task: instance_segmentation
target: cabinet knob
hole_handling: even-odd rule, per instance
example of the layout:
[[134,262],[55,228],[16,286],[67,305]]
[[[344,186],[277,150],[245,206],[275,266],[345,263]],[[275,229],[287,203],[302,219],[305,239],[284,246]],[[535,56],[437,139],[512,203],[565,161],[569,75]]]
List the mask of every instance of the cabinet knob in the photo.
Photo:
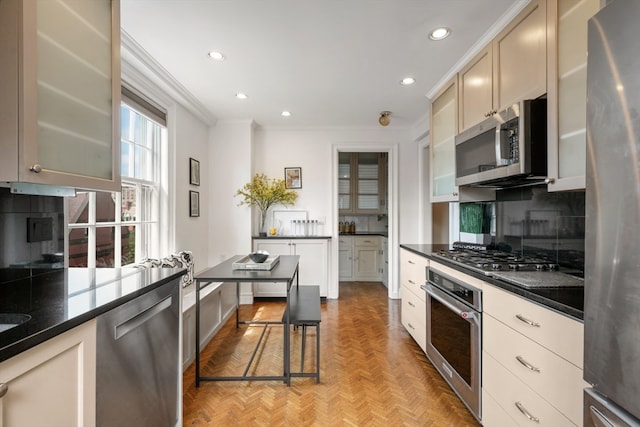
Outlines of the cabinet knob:
[[8,385],[5,383],[0,383],[0,398],[4,397],[8,390]]
[[458,195],[458,193],[456,192],[454,192],[452,193],[453,197],[457,197]]
[[42,168],[40,164],[34,164],[28,169],[31,171],[35,173],[40,173],[42,170]]

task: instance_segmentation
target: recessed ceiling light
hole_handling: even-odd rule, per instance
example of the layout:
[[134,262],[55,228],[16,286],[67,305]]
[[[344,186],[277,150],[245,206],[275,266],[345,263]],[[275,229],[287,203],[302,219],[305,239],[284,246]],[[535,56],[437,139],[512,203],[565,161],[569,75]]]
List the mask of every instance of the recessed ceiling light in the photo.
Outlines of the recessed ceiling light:
[[249,97],[245,94],[240,92],[239,93],[235,93],[237,94],[235,95],[237,99],[241,99],[243,100],[248,98]]
[[450,28],[442,27],[441,28],[437,28],[431,31],[429,35],[429,39],[436,41],[441,40],[449,36],[451,32]]
[[216,51],[212,51],[208,53],[208,56],[212,59],[218,61],[223,61],[225,60],[225,56],[223,53]]
[[400,82],[400,84],[406,86],[414,84],[416,80],[412,77],[404,77]]
[[282,111],[281,115],[284,117],[289,117],[291,116],[291,112],[284,110],[286,111]]

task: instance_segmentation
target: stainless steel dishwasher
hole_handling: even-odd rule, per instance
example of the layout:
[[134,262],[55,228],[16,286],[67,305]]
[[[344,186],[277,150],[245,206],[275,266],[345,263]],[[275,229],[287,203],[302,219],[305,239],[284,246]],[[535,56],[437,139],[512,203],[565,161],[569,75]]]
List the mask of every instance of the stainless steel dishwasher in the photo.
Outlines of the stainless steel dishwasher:
[[179,279],[176,279],[100,316],[97,321],[97,407],[96,418],[97,426],[171,427],[177,425],[179,404],[181,394],[179,378],[181,374],[179,331],[180,324]]

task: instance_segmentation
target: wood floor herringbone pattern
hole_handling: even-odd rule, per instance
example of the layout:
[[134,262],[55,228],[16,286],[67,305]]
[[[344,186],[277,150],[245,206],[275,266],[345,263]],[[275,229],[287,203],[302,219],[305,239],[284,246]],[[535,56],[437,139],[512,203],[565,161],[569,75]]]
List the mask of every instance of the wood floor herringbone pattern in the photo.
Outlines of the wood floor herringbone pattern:
[[[340,300],[328,300],[322,304],[321,345],[321,381],[318,385],[313,378],[293,378],[290,388],[278,381],[255,382],[204,382],[195,389],[195,369],[193,365],[184,373],[184,426],[420,426],[447,427],[480,426],[432,366],[424,354],[400,323],[400,301],[387,299],[387,290],[382,284],[374,282],[345,282],[340,285]],[[202,375],[241,375],[248,361],[256,341],[262,330],[256,326],[236,328],[233,316],[202,352]],[[282,326],[270,326],[250,374],[259,375],[282,375]],[[284,303],[269,301],[241,307],[241,319],[279,319]],[[315,330],[309,327],[306,348],[305,371],[313,370],[315,357]],[[300,370],[300,330],[292,332],[292,370]]]

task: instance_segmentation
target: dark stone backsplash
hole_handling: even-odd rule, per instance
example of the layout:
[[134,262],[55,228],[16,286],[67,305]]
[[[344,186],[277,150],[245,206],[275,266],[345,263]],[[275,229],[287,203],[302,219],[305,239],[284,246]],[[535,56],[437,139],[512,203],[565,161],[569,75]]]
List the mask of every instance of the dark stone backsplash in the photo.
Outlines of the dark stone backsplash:
[[[63,197],[25,195],[21,194],[12,194],[8,188],[1,187],[0,192],[0,241],[2,245],[0,249],[0,268],[59,268],[63,266],[62,254],[64,250],[64,201]],[[46,227],[45,233],[37,238],[30,236],[31,243],[28,237],[28,224],[47,218],[39,223]]]

